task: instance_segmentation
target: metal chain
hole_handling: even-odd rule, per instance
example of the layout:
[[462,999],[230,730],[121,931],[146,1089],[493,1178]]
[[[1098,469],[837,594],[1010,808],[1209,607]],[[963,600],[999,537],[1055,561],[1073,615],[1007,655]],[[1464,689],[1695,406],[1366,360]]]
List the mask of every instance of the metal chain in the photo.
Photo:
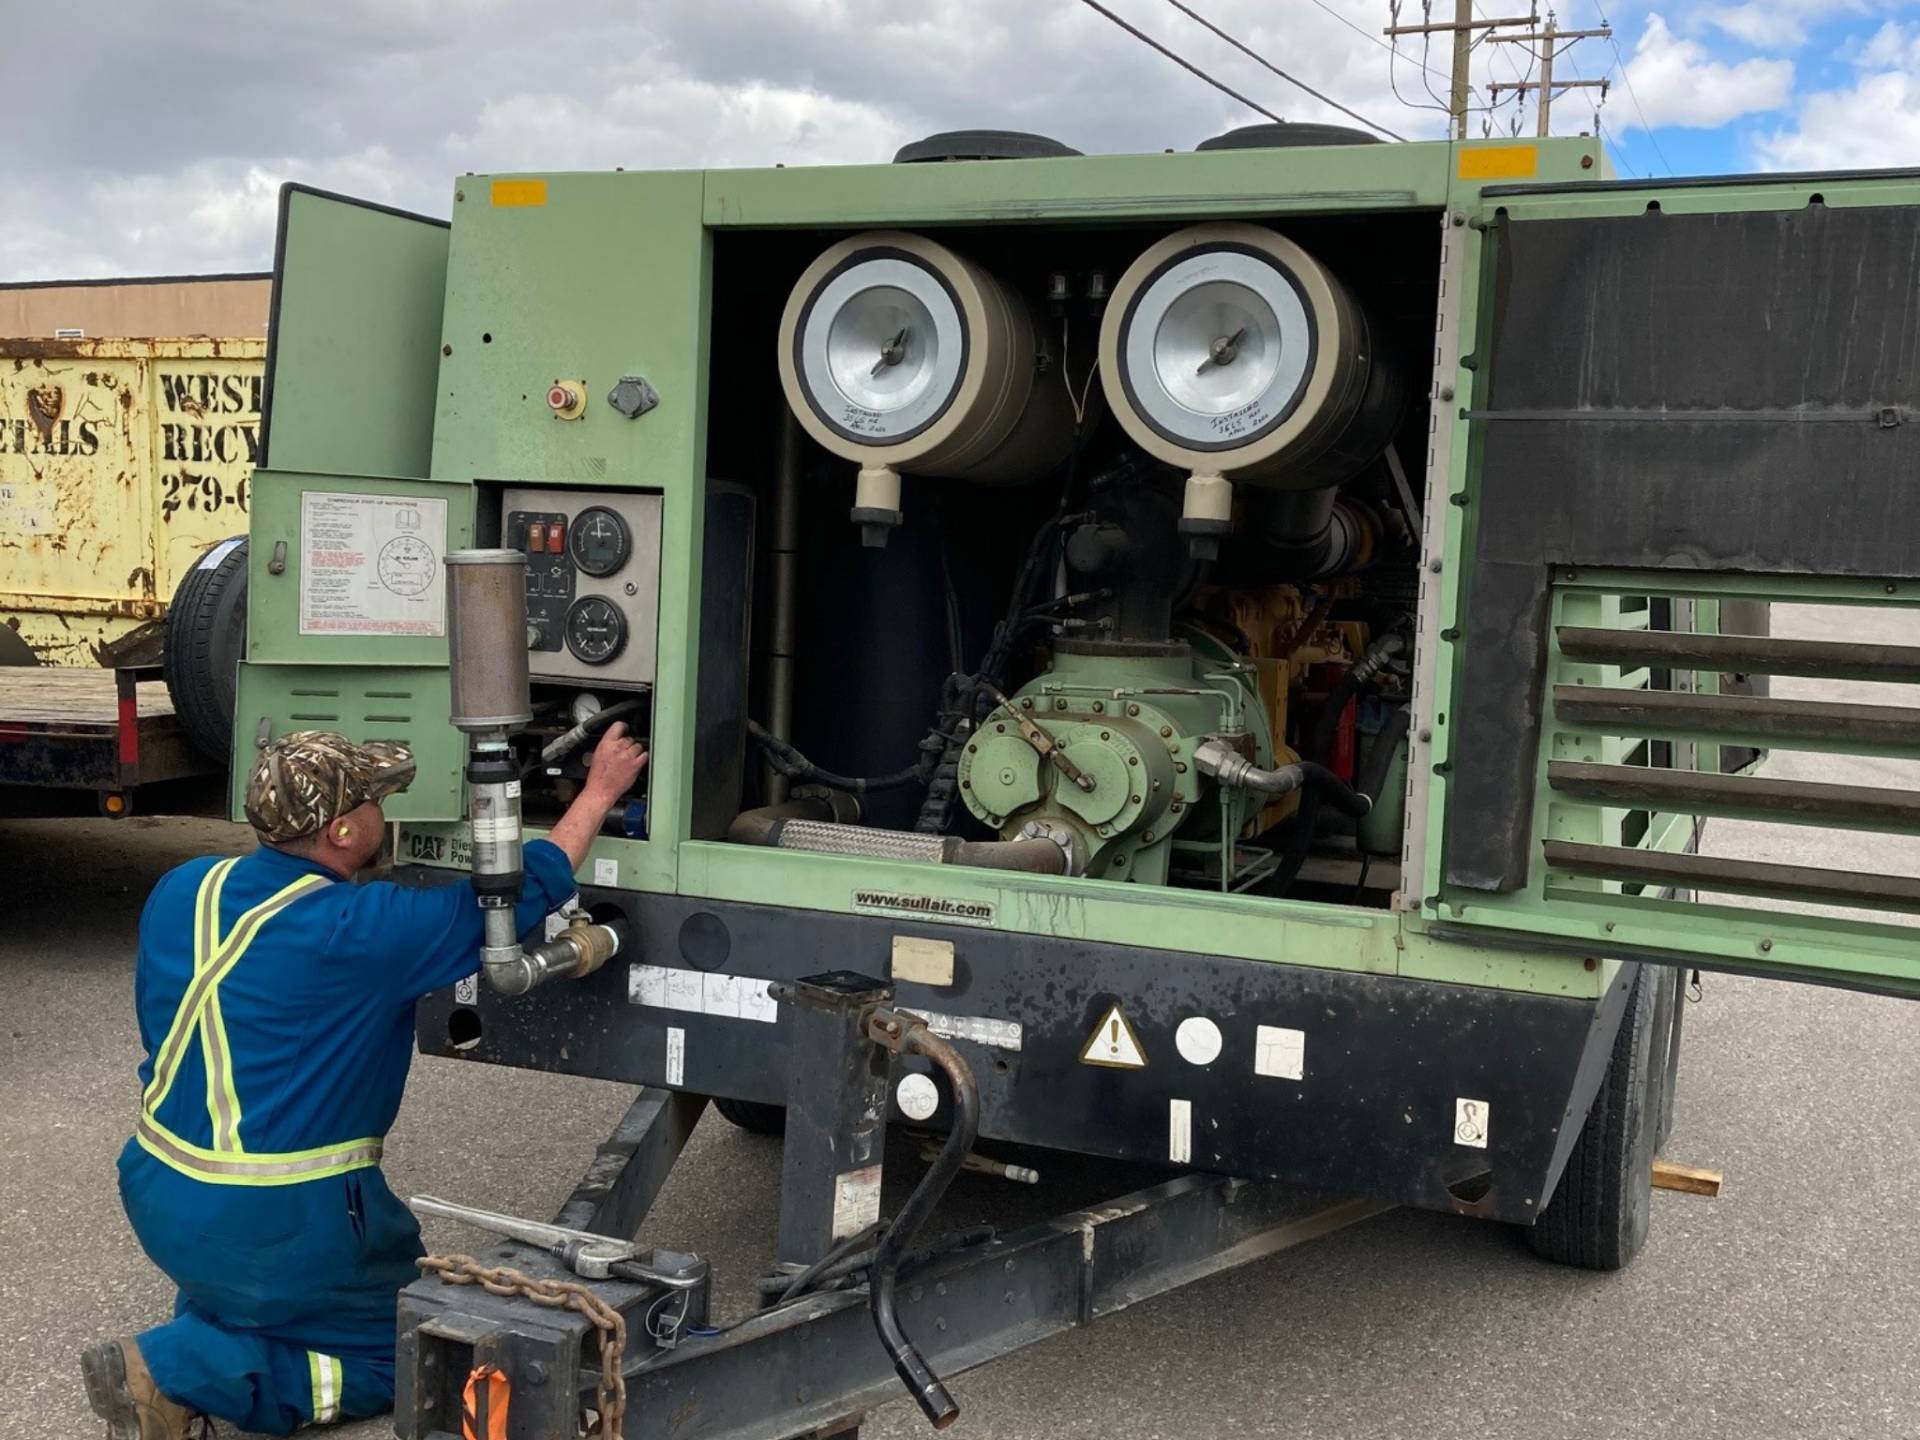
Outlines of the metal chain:
[[533,1277],[509,1267],[489,1267],[464,1254],[429,1255],[416,1262],[423,1271],[437,1275],[445,1283],[459,1285],[477,1284],[493,1295],[524,1298],[544,1307],[572,1309],[587,1319],[600,1333],[600,1372],[597,1395],[600,1440],[619,1440],[624,1414],[627,1392],[621,1368],[626,1349],[626,1323],[624,1317],[589,1288],[578,1283]]

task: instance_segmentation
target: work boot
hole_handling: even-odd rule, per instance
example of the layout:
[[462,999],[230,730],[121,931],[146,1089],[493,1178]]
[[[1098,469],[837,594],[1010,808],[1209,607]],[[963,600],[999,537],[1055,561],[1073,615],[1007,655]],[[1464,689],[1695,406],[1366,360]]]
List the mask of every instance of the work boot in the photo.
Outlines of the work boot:
[[155,1383],[136,1343],[130,1339],[100,1343],[83,1352],[81,1364],[89,1403],[96,1414],[108,1422],[108,1440],[187,1440],[196,1415],[163,1394]]

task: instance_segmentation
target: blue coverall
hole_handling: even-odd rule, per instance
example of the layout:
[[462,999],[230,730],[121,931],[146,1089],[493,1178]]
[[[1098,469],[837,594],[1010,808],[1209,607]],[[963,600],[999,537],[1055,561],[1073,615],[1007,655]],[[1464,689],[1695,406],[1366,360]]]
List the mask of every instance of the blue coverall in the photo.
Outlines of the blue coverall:
[[[396,1292],[415,1278],[422,1249],[417,1223],[377,1168],[378,1144],[395,1119],[412,1057],[414,1002],[474,971],[483,925],[470,882],[430,889],[339,881],[317,864],[264,846],[236,862],[196,859],[160,879],[143,909],[134,993],[144,1048],[142,1127],[119,1157],[120,1187],[126,1211],[147,1254],[179,1287],[174,1319],[137,1337],[159,1390],[180,1404],[251,1430],[285,1435],[305,1423],[366,1416],[389,1408],[394,1394]],[[553,843],[537,840],[524,847],[525,890],[515,916],[523,933],[575,893],[571,866]],[[197,939],[212,908],[227,942],[245,913],[300,881],[314,886],[264,918],[221,979],[199,986],[195,956],[215,953]],[[274,1159],[321,1154],[278,1167],[330,1166],[318,1176],[210,1178],[211,1170],[272,1172]],[[217,1024],[186,1027],[182,1000],[195,985],[211,994]],[[152,1095],[156,1061],[171,1047],[170,1081],[163,1096]],[[227,863],[215,898],[208,876]]]

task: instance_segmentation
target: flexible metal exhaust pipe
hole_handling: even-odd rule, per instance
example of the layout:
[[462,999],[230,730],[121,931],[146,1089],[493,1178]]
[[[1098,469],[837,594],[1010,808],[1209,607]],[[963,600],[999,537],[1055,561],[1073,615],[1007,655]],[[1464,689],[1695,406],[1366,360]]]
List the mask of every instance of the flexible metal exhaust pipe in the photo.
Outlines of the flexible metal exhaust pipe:
[[789,820],[803,820],[852,825],[858,822],[860,811],[858,800],[853,795],[820,787],[803,787],[789,799],[742,812],[730,823],[726,838],[733,843],[762,845],[770,843],[770,836],[776,825]]
[[823,853],[1017,871],[1034,874],[1067,875],[1073,873],[1070,838],[1047,827],[1036,827],[1033,837],[1002,841],[969,841],[953,837],[799,819],[775,819],[765,827],[763,843],[779,848]]

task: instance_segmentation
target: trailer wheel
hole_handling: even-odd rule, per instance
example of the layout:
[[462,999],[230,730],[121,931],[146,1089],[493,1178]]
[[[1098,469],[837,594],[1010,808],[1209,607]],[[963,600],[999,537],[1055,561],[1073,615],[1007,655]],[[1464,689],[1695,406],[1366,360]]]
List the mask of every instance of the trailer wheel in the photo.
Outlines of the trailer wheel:
[[1646,1239],[1651,1206],[1651,1171],[1659,1119],[1654,1059],[1661,1047],[1653,1030],[1660,976],[1644,969],[1634,981],[1606,1073],[1555,1192],[1526,1236],[1533,1253],[1556,1263],[1594,1270],[1621,1270],[1634,1258]]
[[163,677],[182,728],[191,744],[208,757],[224,763],[231,753],[238,664],[245,648],[248,544],[244,536],[223,541],[208,550],[180,580],[168,611],[163,660]]
[[761,1103],[715,1097],[712,1103],[722,1116],[736,1126],[751,1133],[774,1136],[784,1135],[785,1126],[785,1107]]

